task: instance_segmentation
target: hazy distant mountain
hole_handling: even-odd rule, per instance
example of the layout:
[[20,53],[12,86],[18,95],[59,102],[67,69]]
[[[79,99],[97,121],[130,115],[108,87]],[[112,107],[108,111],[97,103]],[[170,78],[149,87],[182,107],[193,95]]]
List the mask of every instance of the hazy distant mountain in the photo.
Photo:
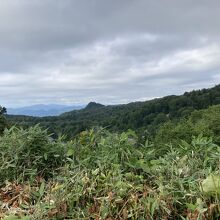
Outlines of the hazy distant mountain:
[[71,106],[52,104],[45,105],[41,104],[38,104],[40,105],[35,105],[22,107],[18,108],[9,108],[7,109],[7,113],[11,115],[18,115],[37,116],[41,116],[39,117],[46,116],[57,116],[63,113],[68,111],[77,110],[81,109],[85,107],[84,105],[75,105]]

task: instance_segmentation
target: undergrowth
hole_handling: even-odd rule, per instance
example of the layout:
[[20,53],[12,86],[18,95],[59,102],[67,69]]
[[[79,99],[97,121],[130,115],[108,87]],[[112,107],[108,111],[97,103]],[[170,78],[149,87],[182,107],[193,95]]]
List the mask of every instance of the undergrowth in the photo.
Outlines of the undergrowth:
[[108,220],[119,219],[194,219],[220,219],[220,174],[219,170],[220,160],[220,147],[213,143],[212,139],[200,135],[192,138],[191,142],[180,141],[178,145],[165,144],[159,148],[152,143],[139,144],[136,134],[131,131],[119,134],[114,134],[102,129],[94,129],[83,132],[74,139],[64,143],[62,139],[54,140],[39,125],[25,130],[13,127],[9,130],[5,130],[4,134],[0,138],[0,155],[1,159],[0,170],[0,219],[12,220],[17,219],[104,219]]

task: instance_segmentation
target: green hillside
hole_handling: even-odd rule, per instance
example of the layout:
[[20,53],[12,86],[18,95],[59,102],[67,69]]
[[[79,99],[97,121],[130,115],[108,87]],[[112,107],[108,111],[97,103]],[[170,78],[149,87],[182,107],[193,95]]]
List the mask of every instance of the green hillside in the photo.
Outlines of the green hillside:
[[9,124],[15,124],[27,127],[39,123],[45,128],[48,128],[50,133],[60,134],[64,134],[69,138],[71,138],[82,131],[96,126],[104,127],[111,131],[124,131],[131,129],[136,131],[143,136],[149,137],[156,134],[155,133],[160,125],[171,120],[175,120],[189,115],[192,111],[207,108],[213,105],[220,104],[220,84],[210,89],[204,89],[185,93],[179,96],[168,96],[166,97],[143,102],[137,102],[121,105],[106,106],[96,103],[89,103],[87,107],[81,110],[77,110],[65,113],[57,117],[42,117],[42,118],[22,116],[8,116]]

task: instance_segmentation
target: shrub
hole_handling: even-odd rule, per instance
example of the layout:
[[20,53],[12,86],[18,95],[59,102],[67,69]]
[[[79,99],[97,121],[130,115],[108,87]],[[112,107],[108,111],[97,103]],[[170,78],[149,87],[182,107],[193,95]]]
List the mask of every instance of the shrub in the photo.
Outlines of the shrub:
[[65,153],[64,146],[60,140],[55,141],[51,139],[46,130],[43,130],[37,125],[26,130],[13,127],[9,130],[5,129],[3,136],[0,137],[0,154],[2,162],[0,169],[0,183],[7,179],[9,180],[21,178],[27,178],[39,176],[46,177],[46,178],[52,175],[54,171],[64,164],[64,157]]

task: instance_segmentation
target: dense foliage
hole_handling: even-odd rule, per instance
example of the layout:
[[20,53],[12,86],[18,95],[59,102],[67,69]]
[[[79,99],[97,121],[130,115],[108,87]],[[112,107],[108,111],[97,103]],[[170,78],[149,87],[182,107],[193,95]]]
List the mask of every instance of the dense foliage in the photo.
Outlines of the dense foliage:
[[95,103],[90,103],[85,109],[72,111],[72,112],[65,113],[57,117],[45,117],[41,118],[22,116],[8,116],[8,120],[13,124],[21,125],[25,127],[31,126],[40,123],[44,128],[48,128],[51,133],[55,133],[57,135],[64,134],[69,138],[71,138],[85,129],[89,129],[95,126],[99,126],[104,127],[113,132],[117,131],[121,132],[130,129],[134,130],[141,136],[148,138],[155,135],[158,128],[162,124],[171,120],[178,120],[183,117],[185,117],[195,110],[205,109],[210,106],[220,104],[220,84],[210,89],[204,89],[196,91],[187,92],[180,96],[169,96],[162,98],[144,102],[137,102],[124,105],[109,106],[105,106]]
[[61,166],[63,162],[63,158],[60,156],[64,154],[65,149],[62,145],[62,143],[59,139],[55,142],[48,136],[46,131],[41,130],[39,126],[35,126],[37,127],[32,127],[27,130],[21,129],[14,127],[8,130],[5,130],[4,135],[0,139],[0,148],[1,156],[0,180],[3,180],[10,176],[11,179],[16,180],[20,178],[24,180],[27,179],[32,179],[32,177],[41,176],[48,178],[52,175],[51,170],[54,172]]
[[[161,128],[154,142],[139,143],[137,135],[132,131],[120,133],[113,133],[103,129],[95,129],[84,131],[68,142],[64,142],[60,139],[53,140],[44,129],[37,126],[26,129],[19,129],[14,127],[5,130],[3,136],[0,137],[0,155],[2,162],[0,168],[0,216],[6,220],[15,219],[104,219],[108,220],[119,219],[159,219],[180,219],[184,220],[205,219],[220,219],[220,155],[219,136],[219,117],[220,105],[205,110],[195,111],[186,119],[176,122],[168,123]],[[169,126],[170,136],[168,131]]]
[[186,118],[181,118],[180,120],[176,121],[170,121],[162,125],[158,130],[155,138],[155,142],[159,145],[163,145],[164,142],[167,143],[177,144],[182,140],[190,141],[190,139],[192,135],[197,136],[201,134],[208,137],[212,137],[214,142],[219,145],[220,145],[220,105],[216,105],[204,110],[196,111],[192,112],[190,116]]

